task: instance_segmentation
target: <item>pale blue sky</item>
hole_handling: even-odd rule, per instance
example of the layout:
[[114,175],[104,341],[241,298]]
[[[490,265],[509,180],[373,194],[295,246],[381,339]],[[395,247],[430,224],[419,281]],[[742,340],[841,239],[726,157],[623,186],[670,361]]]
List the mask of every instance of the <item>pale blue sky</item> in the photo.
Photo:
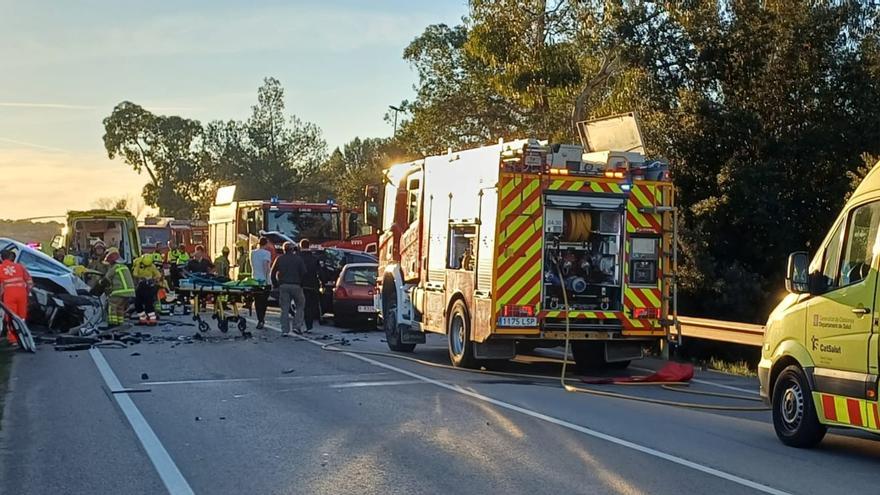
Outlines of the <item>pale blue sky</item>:
[[201,120],[246,118],[264,76],[274,76],[284,83],[288,112],[320,125],[331,148],[356,137],[388,136],[392,129],[382,120],[388,105],[412,97],[415,75],[401,57],[404,47],[430,23],[457,23],[467,10],[466,0],[410,1],[253,1],[210,0],[137,2],[102,0],[66,1],[0,0],[0,173],[18,184],[11,188],[9,179],[0,183],[0,219],[63,213],[66,209],[90,207],[95,198],[137,194],[145,179],[108,160],[103,150],[101,121],[120,100],[132,100],[157,113],[177,114]]

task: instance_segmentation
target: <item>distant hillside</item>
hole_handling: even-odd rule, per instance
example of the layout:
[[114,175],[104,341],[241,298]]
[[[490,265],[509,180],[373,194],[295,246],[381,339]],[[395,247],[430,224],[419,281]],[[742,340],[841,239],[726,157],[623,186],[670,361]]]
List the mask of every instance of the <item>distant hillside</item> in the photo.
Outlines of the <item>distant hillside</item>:
[[0,219],[0,237],[8,237],[23,242],[41,242],[46,249],[55,235],[60,234],[63,225],[58,222],[37,222],[13,220],[4,220]]

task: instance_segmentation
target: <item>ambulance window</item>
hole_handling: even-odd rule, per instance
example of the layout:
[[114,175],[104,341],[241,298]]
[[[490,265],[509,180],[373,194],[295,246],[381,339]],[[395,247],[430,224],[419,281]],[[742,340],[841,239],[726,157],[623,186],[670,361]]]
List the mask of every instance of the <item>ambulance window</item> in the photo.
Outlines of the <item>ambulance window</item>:
[[871,266],[875,241],[877,237],[878,223],[880,219],[880,203],[873,203],[857,207],[850,216],[843,261],[841,265],[840,285],[844,286],[857,283],[866,277]]
[[823,258],[823,266],[822,270],[823,286],[825,290],[829,290],[838,287],[838,278],[840,263],[840,254],[844,222],[842,222],[834,232],[826,249]]

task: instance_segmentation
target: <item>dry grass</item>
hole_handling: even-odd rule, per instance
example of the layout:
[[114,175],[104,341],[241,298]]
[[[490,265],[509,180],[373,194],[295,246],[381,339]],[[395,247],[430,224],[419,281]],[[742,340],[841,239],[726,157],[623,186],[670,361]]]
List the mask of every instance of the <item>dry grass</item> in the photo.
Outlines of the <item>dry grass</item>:
[[707,368],[713,370],[734,375],[753,377],[757,376],[756,372],[748,362],[740,360],[741,361],[728,361],[714,357],[711,357],[706,364],[707,364]]

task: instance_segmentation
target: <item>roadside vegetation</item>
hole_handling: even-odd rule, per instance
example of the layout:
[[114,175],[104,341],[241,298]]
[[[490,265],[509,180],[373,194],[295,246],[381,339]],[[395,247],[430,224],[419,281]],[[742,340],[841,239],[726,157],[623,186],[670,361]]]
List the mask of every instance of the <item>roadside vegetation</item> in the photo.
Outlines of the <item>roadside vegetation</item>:
[[757,376],[757,365],[760,359],[760,348],[736,344],[694,339],[686,339],[684,345],[676,351],[678,358],[692,363],[698,367],[741,376]]
[[725,0],[674,2],[583,0],[472,0],[460,25],[431,24],[401,52],[418,76],[415,99],[398,102],[385,117],[397,130],[392,138],[356,138],[329,153],[320,128],[286,113],[282,82],[266,77],[248,119],[202,123],[185,117],[155,115],[133,102],[122,101],[104,121],[107,155],[151,177],[143,192],[145,202],[165,215],[184,217],[205,213],[217,185],[237,184],[242,191],[259,191],[260,196],[319,200],[332,199],[358,205],[364,184],[379,184],[383,166],[431,154],[525,136],[577,143],[573,121],[629,111],[638,111],[650,155],[670,160],[681,220],[681,311],[689,315],[761,323],[779,298],[785,259],[790,252],[816,247],[854,185],[880,157],[880,8],[874,0],[837,1],[733,2]]

